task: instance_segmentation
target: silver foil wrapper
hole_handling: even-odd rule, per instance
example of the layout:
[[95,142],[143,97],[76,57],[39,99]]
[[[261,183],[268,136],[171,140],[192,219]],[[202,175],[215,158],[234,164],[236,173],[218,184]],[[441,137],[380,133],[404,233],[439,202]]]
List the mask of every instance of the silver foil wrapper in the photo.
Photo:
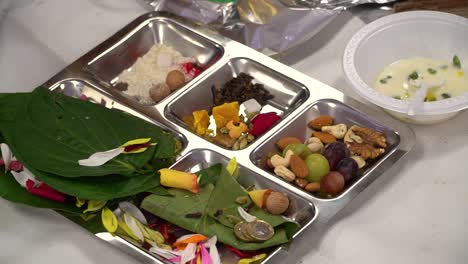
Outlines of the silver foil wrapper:
[[395,0],[239,0],[225,3],[206,0],[144,0],[153,10],[169,12],[208,26],[228,37],[261,51],[271,51],[275,53],[282,52],[311,38],[335,18],[342,10],[359,4],[372,3],[382,4],[391,2]]

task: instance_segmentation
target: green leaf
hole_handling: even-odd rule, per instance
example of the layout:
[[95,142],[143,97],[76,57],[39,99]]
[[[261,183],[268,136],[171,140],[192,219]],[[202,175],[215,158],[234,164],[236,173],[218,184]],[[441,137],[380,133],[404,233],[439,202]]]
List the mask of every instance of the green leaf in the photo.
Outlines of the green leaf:
[[459,58],[457,55],[454,55],[452,61],[453,65],[456,67],[460,69],[461,68],[462,68],[460,59]]
[[[22,154],[24,162],[39,170],[65,177],[77,177],[100,176],[114,174],[134,176],[136,171],[142,167],[154,156],[156,148],[171,148],[173,156],[175,147],[174,138],[169,138],[161,129],[142,120],[119,111],[108,109],[102,106],[67,97],[58,93],[54,93],[44,89],[37,89],[17,114],[14,130],[13,145]],[[150,137],[157,145],[142,153],[134,154],[122,154],[102,166],[94,167],[79,166],[78,160],[87,158],[94,153],[115,148],[130,140],[144,137]],[[167,144],[172,142],[172,148]]]
[[173,196],[167,189],[161,186],[158,186],[149,190],[146,191],[148,192],[156,195],[163,196]]
[[215,184],[218,179],[222,169],[222,165],[220,164],[216,164],[211,166],[196,173],[195,173],[199,178],[199,185],[200,187],[205,186],[209,184]]
[[446,99],[451,98],[451,95],[448,93],[443,93],[440,95],[444,98],[442,99]]
[[[234,224],[227,219],[232,218],[240,218],[237,209],[238,205],[234,200],[240,196],[246,196],[247,194],[237,181],[223,168],[215,185],[209,184],[201,188],[198,194],[191,193],[184,190],[172,189],[167,190],[173,195],[173,197],[149,195],[143,201],[140,207],[168,221],[193,232],[203,234],[209,237],[216,235],[220,242],[230,245],[242,250],[255,250],[279,245],[288,242],[289,238],[297,229],[297,225],[293,223],[288,222],[280,216],[272,215],[259,208],[254,207],[248,212],[269,223],[275,227],[275,235],[267,241],[262,242],[250,243],[241,241],[236,238],[232,228]],[[201,213],[201,218],[196,218],[187,217],[187,214],[194,214]]]
[[427,70],[429,74],[435,74],[438,72],[436,70],[432,68],[428,68]]
[[30,193],[24,188],[19,185],[11,174],[11,172],[5,173],[3,166],[0,169],[0,197],[11,202],[18,203],[40,208],[47,208],[70,213],[75,214],[81,214],[81,209],[77,208],[74,204],[65,204],[54,201],[34,195]]
[[94,234],[95,234],[103,232],[107,232],[107,231],[104,227],[101,219],[100,214],[88,220],[84,220],[81,216],[63,212],[59,212],[59,213],[73,222],[79,225]]
[[418,72],[414,71],[407,77],[410,79],[415,80],[419,78],[419,76]]

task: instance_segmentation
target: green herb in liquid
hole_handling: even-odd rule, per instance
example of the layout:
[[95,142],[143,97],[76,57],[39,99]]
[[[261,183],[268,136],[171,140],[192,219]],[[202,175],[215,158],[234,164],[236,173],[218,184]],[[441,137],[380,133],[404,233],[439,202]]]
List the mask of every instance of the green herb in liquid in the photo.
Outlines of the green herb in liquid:
[[417,72],[415,71],[411,73],[408,77],[410,79],[415,80],[419,78],[419,76]]
[[443,93],[440,95],[444,98],[442,99],[446,99],[451,98],[451,95],[447,93]]
[[461,62],[458,56],[456,55],[455,54],[452,61],[454,66],[458,68],[461,68]]
[[438,72],[436,70],[432,68],[428,68],[427,70],[429,74],[435,74]]

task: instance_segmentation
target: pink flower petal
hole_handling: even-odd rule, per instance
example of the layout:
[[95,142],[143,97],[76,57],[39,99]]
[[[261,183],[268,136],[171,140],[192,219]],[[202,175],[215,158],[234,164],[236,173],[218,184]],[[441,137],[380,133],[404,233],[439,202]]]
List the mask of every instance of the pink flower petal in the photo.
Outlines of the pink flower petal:
[[119,147],[114,149],[102,152],[97,152],[91,155],[89,158],[80,160],[78,161],[79,165],[83,166],[92,167],[100,166],[121,154],[124,150],[124,147]]
[[208,240],[208,241],[204,243],[204,247],[205,246],[210,249],[209,252],[211,259],[212,263],[215,264],[221,264],[221,261],[220,256],[218,250],[216,246],[217,241],[217,237],[215,236],[214,236]]
[[11,160],[8,166],[8,169],[12,171],[19,172],[23,171],[23,165],[20,161],[16,160],[12,159],[14,160]]
[[201,256],[201,260],[202,264],[213,264],[212,259],[211,261],[211,257],[209,253],[205,247],[206,246],[201,246],[200,249]]
[[196,252],[197,244],[193,243],[189,243],[185,249],[182,252],[180,263],[183,264],[184,264],[196,258]]

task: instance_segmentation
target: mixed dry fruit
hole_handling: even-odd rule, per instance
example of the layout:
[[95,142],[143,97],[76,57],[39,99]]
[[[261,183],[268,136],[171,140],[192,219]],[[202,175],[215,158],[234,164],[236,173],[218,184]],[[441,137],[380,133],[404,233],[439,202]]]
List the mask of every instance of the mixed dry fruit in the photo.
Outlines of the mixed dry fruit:
[[265,167],[279,177],[289,182],[293,182],[297,186],[307,191],[323,197],[332,197],[341,193],[345,188],[359,173],[366,165],[385,153],[387,145],[385,135],[371,128],[354,125],[350,127],[342,123],[335,124],[333,116],[323,115],[310,121],[307,126],[313,130],[310,137],[304,140],[296,137],[283,137],[276,142],[276,146],[280,152],[271,152],[265,160]]
[[128,69],[124,71],[118,76],[118,80],[114,87],[128,95],[132,96],[142,104],[152,104],[157,103],[167,97],[168,95],[184,86],[188,82],[197,76],[203,71],[203,67],[197,64],[195,58],[184,57],[181,53],[170,46],[162,44],[156,44],[146,54],[136,60],[136,62]]
[[212,89],[214,106],[209,110],[203,109],[194,111],[191,116],[186,116],[182,119],[186,122],[196,134],[227,149],[238,150],[245,148],[258,137],[266,132],[280,120],[281,116],[274,112],[262,112],[264,105],[274,96],[261,84],[255,83],[253,77],[242,72],[238,76],[228,81],[221,87],[212,86]]

